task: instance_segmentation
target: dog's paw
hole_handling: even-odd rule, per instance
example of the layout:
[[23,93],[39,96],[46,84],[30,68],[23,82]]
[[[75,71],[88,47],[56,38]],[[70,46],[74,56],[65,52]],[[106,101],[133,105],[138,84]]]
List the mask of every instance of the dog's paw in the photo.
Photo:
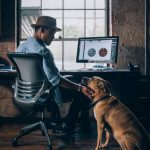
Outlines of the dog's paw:
[[100,147],[98,146],[94,149],[96,150],[100,150]]
[[100,148],[105,148],[109,145],[105,143],[103,144],[101,144]]

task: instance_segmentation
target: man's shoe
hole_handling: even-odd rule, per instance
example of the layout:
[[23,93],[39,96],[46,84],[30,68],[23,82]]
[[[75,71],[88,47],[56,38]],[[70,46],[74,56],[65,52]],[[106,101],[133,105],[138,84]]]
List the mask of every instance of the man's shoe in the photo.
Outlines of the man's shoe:
[[52,129],[56,127],[61,121],[60,119],[54,118],[50,118],[49,120],[48,118],[47,124],[48,128],[52,128]]
[[75,127],[74,125],[70,126],[68,125],[64,122],[60,124],[58,124],[55,126],[53,126],[53,129],[58,133],[66,133],[74,131]]

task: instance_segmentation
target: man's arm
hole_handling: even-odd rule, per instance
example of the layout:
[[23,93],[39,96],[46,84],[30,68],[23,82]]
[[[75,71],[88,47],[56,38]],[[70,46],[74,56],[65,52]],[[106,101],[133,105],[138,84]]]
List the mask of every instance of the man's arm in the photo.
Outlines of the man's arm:
[[81,85],[76,83],[69,80],[68,79],[61,76],[60,79],[60,83],[58,84],[62,87],[70,89],[77,91],[80,91],[81,92],[89,98],[91,98],[91,90],[86,87],[87,86],[83,86]]

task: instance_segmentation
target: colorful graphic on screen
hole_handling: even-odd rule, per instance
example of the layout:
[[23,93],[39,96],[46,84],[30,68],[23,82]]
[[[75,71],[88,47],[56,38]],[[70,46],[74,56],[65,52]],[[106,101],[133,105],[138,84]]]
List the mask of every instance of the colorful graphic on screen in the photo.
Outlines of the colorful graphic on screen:
[[108,50],[105,48],[101,48],[99,51],[99,53],[100,57],[104,57],[108,54]]
[[90,48],[88,51],[88,56],[92,57],[96,54],[96,50],[94,48]]

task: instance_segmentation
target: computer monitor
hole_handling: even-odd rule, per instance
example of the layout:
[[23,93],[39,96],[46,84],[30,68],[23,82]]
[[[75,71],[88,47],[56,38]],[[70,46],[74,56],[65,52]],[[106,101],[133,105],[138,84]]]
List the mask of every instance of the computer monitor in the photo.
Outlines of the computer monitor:
[[78,41],[77,53],[76,62],[79,63],[113,63],[117,63],[118,49],[119,36],[108,36],[106,37],[87,37],[79,38]]

